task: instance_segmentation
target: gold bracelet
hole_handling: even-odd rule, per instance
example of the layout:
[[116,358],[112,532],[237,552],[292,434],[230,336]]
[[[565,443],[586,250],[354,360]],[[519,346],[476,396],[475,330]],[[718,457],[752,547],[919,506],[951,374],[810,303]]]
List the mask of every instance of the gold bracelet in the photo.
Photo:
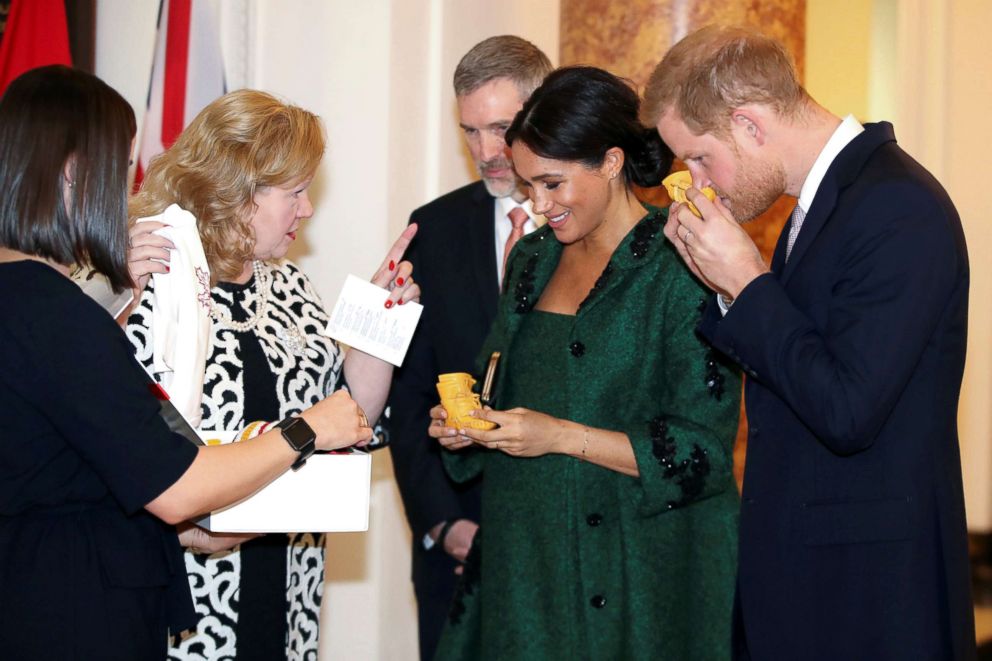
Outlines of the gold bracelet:
[[587,461],[587,453],[589,438],[589,428],[585,426],[584,431],[584,435],[583,446],[580,459],[583,461]]

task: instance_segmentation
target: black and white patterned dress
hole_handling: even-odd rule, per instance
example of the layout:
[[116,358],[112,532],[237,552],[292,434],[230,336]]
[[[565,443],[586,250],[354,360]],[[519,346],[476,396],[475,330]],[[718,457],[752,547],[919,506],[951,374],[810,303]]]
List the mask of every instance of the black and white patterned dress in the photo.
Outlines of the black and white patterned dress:
[[[287,659],[316,660],[324,559],[324,534],[297,533],[267,535],[227,551],[211,555],[185,553],[185,559],[199,620],[198,630],[175,639],[169,659]],[[205,430],[238,430],[254,420],[276,421],[307,408],[342,386],[342,351],[335,342],[322,334],[329,317],[311,283],[296,265],[284,259],[262,264],[269,276],[270,291],[264,316],[252,330],[238,333],[215,321],[212,330],[212,348],[206,364],[201,428]],[[249,319],[258,307],[257,277],[242,285],[221,282],[210,291],[215,305],[226,309],[235,322]],[[150,284],[127,324],[127,334],[136,349],[136,356],[147,368],[152,361]]]

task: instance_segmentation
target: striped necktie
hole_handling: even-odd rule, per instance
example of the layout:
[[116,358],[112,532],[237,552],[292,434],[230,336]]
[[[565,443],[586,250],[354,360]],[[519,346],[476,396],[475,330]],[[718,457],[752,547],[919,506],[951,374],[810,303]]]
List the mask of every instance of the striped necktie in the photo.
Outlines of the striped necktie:
[[804,220],[806,214],[799,204],[797,203],[791,215],[790,222],[790,228],[787,242],[786,255],[786,262],[788,261]]

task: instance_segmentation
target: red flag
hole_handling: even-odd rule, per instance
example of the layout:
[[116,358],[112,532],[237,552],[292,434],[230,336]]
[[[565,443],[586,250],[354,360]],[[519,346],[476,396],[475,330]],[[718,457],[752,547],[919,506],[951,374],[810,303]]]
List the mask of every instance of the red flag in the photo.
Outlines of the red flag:
[[41,66],[56,64],[72,65],[64,0],[12,0],[5,29],[0,45],[0,96],[12,80],[27,70]]
[[199,111],[213,100],[225,92],[224,72],[217,21],[211,3],[200,0],[162,0],[159,13],[156,46],[152,68],[147,110],[142,130],[134,188],[138,189],[151,159],[172,145],[182,130]]

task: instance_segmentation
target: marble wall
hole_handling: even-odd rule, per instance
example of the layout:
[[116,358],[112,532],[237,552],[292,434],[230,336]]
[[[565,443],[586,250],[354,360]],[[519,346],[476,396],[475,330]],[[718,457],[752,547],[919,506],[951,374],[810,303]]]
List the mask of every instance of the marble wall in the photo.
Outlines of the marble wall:
[[587,64],[603,67],[642,86],[667,48],[695,29],[712,24],[753,26],[782,41],[793,55],[801,74],[804,66],[806,11],[806,0],[754,0],[746,2],[729,2],[725,0],[629,0],[619,3],[608,0],[561,0],[560,54],[562,64]]

